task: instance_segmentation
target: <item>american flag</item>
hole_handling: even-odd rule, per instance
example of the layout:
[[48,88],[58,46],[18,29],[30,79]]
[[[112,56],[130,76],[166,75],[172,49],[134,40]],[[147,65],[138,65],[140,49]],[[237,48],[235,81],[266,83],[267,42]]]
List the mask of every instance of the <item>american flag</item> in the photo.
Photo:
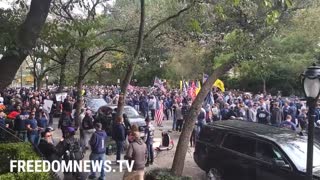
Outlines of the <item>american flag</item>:
[[163,113],[164,109],[164,106],[162,100],[158,101],[159,105],[157,109],[156,108],[155,117],[155,121],[158,126],[160,126],[162,123],[164,116],[164,111]]

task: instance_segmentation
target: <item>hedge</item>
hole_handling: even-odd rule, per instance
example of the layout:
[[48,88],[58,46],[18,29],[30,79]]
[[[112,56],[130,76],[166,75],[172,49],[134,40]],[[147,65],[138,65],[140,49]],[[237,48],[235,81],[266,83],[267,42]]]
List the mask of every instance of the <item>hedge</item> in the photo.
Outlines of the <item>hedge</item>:
[[27,173],[29,172],[11,173],[10,170],[10,160],[42,160],[42,159],[34,150],[31,144],[26,142],[18,142],[14,143],[6,143],[0,144],[0,179],[20,180],[31,179],[44,180],[48,180],[52,179],[50,173],[48,172],[41,172],[39,173],[33,172]]
[[170,169],[162,169],[156,168],[158,169],[153,169],[147,172],[146,172],[145,176],[145,180],[192,180],[192,178],[187,176],[175,176],[171,174]]

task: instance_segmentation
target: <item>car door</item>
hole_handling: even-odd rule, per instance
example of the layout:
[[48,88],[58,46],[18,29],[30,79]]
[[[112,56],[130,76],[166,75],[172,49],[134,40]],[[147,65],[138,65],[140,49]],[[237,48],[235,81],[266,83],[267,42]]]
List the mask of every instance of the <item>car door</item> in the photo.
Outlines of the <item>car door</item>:
[[264,141],[257,140],[256,154],[257,162],[256,161],[257,166],[256,167],[257,179],[262,180],[297,180],[302,178],[300,174],[298,174],[294,173],[293,168],[292,166],[283,153],[277,146],[271,143]]
[[224,154],[221,155],[224,160],[222,163],[223,173],[224,179],[250,180],[256,180],[255,163],[255,159],[254,155],[255,149],[255,140],[251,138],[235,134],[228,134],[225,138],[222,144],[222,148],[224,149]]

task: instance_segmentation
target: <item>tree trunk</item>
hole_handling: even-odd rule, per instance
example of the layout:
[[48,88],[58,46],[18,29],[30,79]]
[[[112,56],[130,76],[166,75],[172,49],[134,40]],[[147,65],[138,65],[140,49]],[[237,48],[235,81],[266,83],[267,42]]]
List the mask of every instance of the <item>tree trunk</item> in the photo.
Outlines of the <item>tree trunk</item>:
[[59,83],[59,87],[57,91],[60,92],[62,92],[65,84],[65,76],[66,78],[65,74],[66,68],[66,63],[62,63],[60,69],[60,76]]
[[37,74],[36,76],[35,72],[33,72],[33,87],[35,91],[37,88]]
[[199,113],[203,102],[205,98],[211,89],[213,85],[217,78],[221,76],[226,72],[231,69],[233,63],[228,63],[223,65],[222,65],[215,70],[214,71],[204,84],[196,98],[193,103],[188,114],[183,127],[181,135],[180,135],[172,166],[171,171],[174,175],[181,176],[183,172],[184,164],[187,151],[190,137],[194,127],[195,121],[196,123],[197,116]]
[[116,117],[118,117],[122,116],[124,108],[124,103],[127,91],[127,88],[132,78],[135,66],[135,64],[140,56],[143,43],[143,39],[145,20],[145,4],[144,0],[140,0],[141,11],[140,20],[139,32],[137,45],[136,48],[133,58],[131,62],[129,62],[127,72],[121,85],[121,95],[120,93],[118,104]]
[[40,76],[39,77],[38,76],[36,80],[37,84],[36,82],[37,86],[37,90],[40,91],[42,86],[42,78],[44,77]]
[[76,104],[75,121],[75,126],[78,128],[80,125],[80,116],[82,104],[82,89],[84,76],[85,54],[85,50],[81,49],[83,50],[80,50],[80,55],[79,70],[77,84],[77,91]]
[[46,20],[49,11],[51,0],[32,0],[29,12],[24,22],[20,25],[18,34],[17,35],[17,39],[15,43],[15,47],[7,50],[4,54],[0,61],[0,66],[2,69],[0,72],[0,91],[4,89],[9,85],[10,85],[14,78],[19,68],[29,53],[29,52],[35,45],[40,33],[43,26]]
[[135,65],[132,61],[128,66],[127,72],[125,77],[122,83],[121,88],[121,92],[119,96],[117,111],[116,117],[120,117],[123,113],[125,103],[125,99],[127,91],[127,88],[132,78],[134,70]]

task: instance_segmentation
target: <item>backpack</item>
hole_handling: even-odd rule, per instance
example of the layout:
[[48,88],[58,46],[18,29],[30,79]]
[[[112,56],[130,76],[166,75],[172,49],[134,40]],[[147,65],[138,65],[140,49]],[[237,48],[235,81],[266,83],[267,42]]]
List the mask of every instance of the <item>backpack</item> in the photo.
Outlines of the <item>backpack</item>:
[[82,149],[80,145],[80,143],[78,139],[67,139],[66,141],[67,145],[67,149],[69,152],[69,154],[67,154],[67,159],[70,160],[80,160],[84,158],[84,154]]
[[72,121],[70,116],[69,115],[65,115],[62,120],[62,126],[67,127],[71,126],[72,125]]

